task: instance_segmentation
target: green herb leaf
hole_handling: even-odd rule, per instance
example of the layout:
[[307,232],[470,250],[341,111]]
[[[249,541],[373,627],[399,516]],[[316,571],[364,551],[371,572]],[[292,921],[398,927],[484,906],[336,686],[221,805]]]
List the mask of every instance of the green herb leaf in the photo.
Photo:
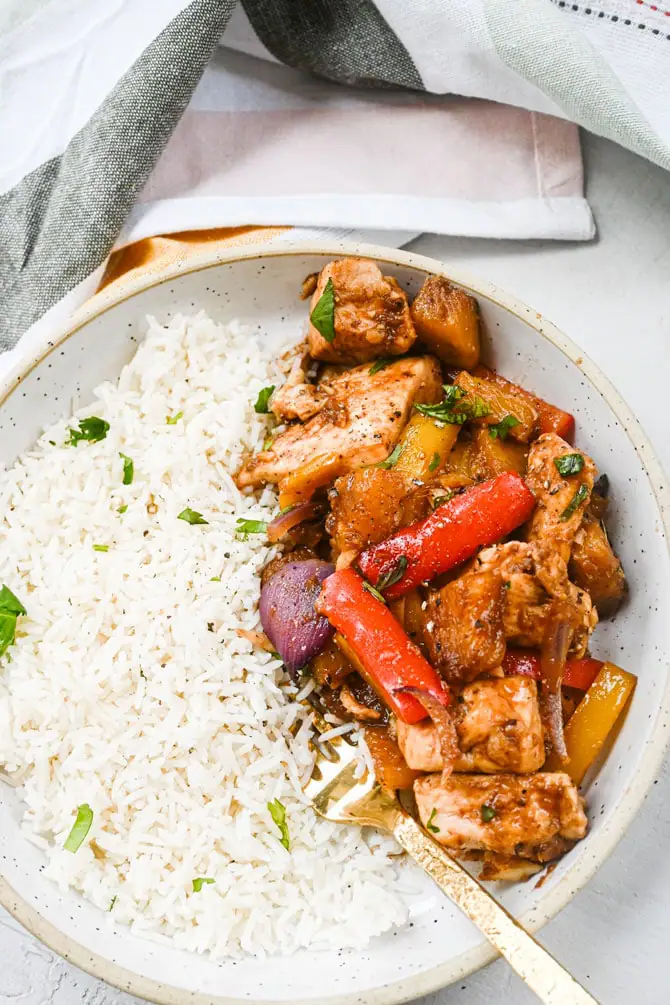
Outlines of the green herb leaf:
[[428,469],[431,472],[435,471],[439,466],[441,459],[439,452],[435,452],[429,464]]
[[574,514],[577,509],[589,496],[589,490],[585,484],[580,485],[572,499],[560,516],[560,521],[566,521]]
[[379,591],[383,590],[397,583],[402,577],[408,566],[408,560],[406,556],[400,555],[392,567],[381,575],[378,580],[377,587]]
[[11,590],[4,584],[0,590],[0,612],[9,614],[20,615],[27,615],[26,609]]
[[128,485],[132,484],[134,477],[134,464],[131,458],[120,451],[119,455],[123,461],[123,484]]
[[107,913],[111,912],[117,900],[117,896],[115,894],[111,900],[109,906],[107,910]]
[[497,811],[493,806],[486,804],[482,804],[480,809],[480,813],[482,821],[486,823],[491,822],[497,815]]
[[211,885],[215,883],[215,881],[213,878],[205,877],[195,877],[192,882],[193,892],[200,892],[204,884]]
[[123,504],[118,508],[117,513],[122,514],[126,512],[128,508],[128,504]]
[[49,440],[48,443],[53,446],[55,447],[57,445],[55,440]]
[[254,406],[256,413],[263,414],[268,413],[268,403],[271,396],[275,389],[275,385],[271,385],[263,388],[259,393]]
[[313,325],[327,342],[332,343],[335,338],[335,295],[334,286],[331,278],[329,278],[325,286],[321,296],[310,316],[310,320]]
[[498,438],[502,440],[506,439],[511,429],[520,424],[520,421],[514,416],[508,413],[500,422],[493,424],[488,427],[489,434],[493,439]]
[[584,456],[578,453],[571,453],[554,459],[554,464],[560,474],[564,477],[580,473],[584,466]]
[[109,545],[95,544],[93,544],[93,550],[97,552],[108,552],[109,550]]
[[170,425],[176,424],[184,415],[183,411],[179,411],[173,415],[166,416],[166,423]]
[[243,518],[238,518],[236,525],[235,532],[242,535],[257,534],[265,534],[267,530],[267,523],[263,521]]
[[286,820],[286,811],[284,806],[277,798],[272,801],[267,803],[267,806],[273,821],[277,827],[280,833],[280,843],[288,850],[290,850],[289,830]]
[[369,375],[373,375],[395,362],[397,361],[397,357],[395,358],[381,358],[373,362],[369,369]]
[[221,577],[219,576],[215,576],[210,578],[210,582],[221,582]]
[[0,657],[4,655],[7,650],[15,641],[17,621],[18,616],[27,614],[26,610],[22,604],[9,588],[3,585],[0,591]]
[[15,643],[17,619],[17,614],[0,612],[0,657],[4,655],[8,648]]
[[432,823],[436,815],[437,811],[434,806],[431,811],[430,815],[426,824],[426,829],[434,833],[439,833],[441,829]]
[[377,589],[371,584],[366,580],[364,580],[362,585],[364,590],[365,590],[369,593],[376,599],[382,603],[387,604],[385,599],[378,589]]
[[378,462],[375,466],[379,468],[387,470],[393,467],[397,462],[403,450],[403,445],[398,443],[391,453],[385,460]]
[[282,659],[281,654],[278,652],[274,650],[270,652],[270,655],[275,659],[281,661]]
[[69,429],[70,437],[66,445],[75,445],[80,441],[84,441],[97,442],[105,439],[110,426],[107,421],[95,416],[79,420],[79,430]]
[[[470,420],[485,417],[491,413],[484,400],[477,396],[470,397],[460,386],[453,385],[443,385],[444,397],[442,401],[434,404],[418,404],[414,406],[420,413],[444,423],[461,425]],[[454,411],[457,405],[459,410]]]
[[186,522],[192,525],[204,524],[208,524],[208,521],[199,512],[187,507],[179,514],[177,518]]
[[440,506],[449,501],[453,498],[455,493],[450,490],[448,492],[442,495],[433,498],[432,502],[432,506],[433,510],[437,509]]
[[64,844],[64,849],[75,854],[89,833],[93,820],[93,812],[91,808],[88,804],[82,804],[78,808],[75,822]]

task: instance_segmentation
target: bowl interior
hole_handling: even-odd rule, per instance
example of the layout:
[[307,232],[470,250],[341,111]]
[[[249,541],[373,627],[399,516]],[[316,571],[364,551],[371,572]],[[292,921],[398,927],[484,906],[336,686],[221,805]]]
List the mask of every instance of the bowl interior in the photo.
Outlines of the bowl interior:
[[[643,457],[601,393],[576,362],[539,333],[537,316],[528,310],[517,315],[476,290],[487,332],[486,358],[508,376],[576,414],[579,443],[610,476],[612,486],[609,529],[627,573],[631,595],[617,617],[597,628],[592,651],[636,672],[640,684],[608,756],[587,787],[591,831],[587,839],[566,856],[539,891],[532,882],[495,891],[509,910],[533,923],[543,920],[561,889],[565,900],[606,852],[626,800],[646,780],[638,780],[638,767],[657,722],[665,686],[670,623],[657,612],[670,586],[668,555],[659,507],[646,474]],[[482,937],[418,872],[407,873],[414,925],[376,940],[363,952],[303,952],[298,957],[216,962],[174,950],[168,941],[149,941],[114,923],[74,893],[60,891],[41,877],[42,853],[24,839],[19,827],[20,807],[15,792],[0,785],[0,872],[5,882],[0,897],[28,923],[26,911],[11,891],[66,937],[54,947],[66,956],[70,939],[84,948],[72,957],[111,982],[125,983],[115,964],[139,978],[129,989],[163,1001],[264,1001],[296,1002],[346,997],[352,1002],[398,1001],[452,980],[485,958]],[[202,308],[220,322],[235,318],[261,329],[268,338],[284,341],[288,332],[302,337],[307,307],[297,296],[303,276],[320,268],[332,255],[292,254],[225,263],[182,275],[135,294],[89,322],[42,358],[0,404],[0,461],[7,465],[33,442],[43,427],[71,410],[73,399],[84,404],[101,381],[115,378],[143,338],[147,313],[163,321],[180,312],[191,313]],[[390,265],[387,270],[414,294],[426,274],[415,267]],[[94,954],[113,964],[111,968],[91,959]]]

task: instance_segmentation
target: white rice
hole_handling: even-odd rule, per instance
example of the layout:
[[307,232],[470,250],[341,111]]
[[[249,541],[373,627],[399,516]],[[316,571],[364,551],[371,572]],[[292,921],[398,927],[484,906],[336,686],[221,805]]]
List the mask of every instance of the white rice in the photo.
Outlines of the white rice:
[[[0,582],[8,585],[29,610],[0,673],[0,763],[21,779],[25,832],[47,855],[45,874],[62,887],[72,886],[113,918],[153,937],[171,936],[179,947],[215,955],[289,953],[300,947],[356,947],[408,917],[387,841],[316,818],[300,789],[312,766],[309,714],[283,692],[288,683],[277,660],[238,636],[237,629],[258,630],[258,571],[272,554],[261,534],[241,540],[234,531],[238,516],[267,520],[276,508],[276,494],[240,495],[231,477],[245,451],[260,447],[268,422],[252,410],[259,389],[278,380],[278,369],[263,354],[263,338],[233,323],[223,328],[201,314],[161,327],[151,320],[148,336],[116,383],[99,386],[94,403],[75,415],[104,417],[111,425],[103,442],[64,446],[72,420],[56,423],[0,480]],[[95,811],[92,828],[76,854],[63,849],[79,805],[85,802]],[[267,805],[277,798],[286,808],[291,851],[281,845]],[[209,523],[192,526],[176,517],[187,506],[201,513]],[[134,461],[134,482],[123,486],[121,451]],[[192,882],[197,876],[216,880],[195,893]],[[184,413],[173,425],[165,418]]]

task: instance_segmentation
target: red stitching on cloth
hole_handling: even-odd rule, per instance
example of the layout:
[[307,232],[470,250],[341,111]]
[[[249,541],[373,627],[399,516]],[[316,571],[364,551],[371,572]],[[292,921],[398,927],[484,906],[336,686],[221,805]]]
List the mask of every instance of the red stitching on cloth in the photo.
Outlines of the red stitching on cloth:
[[656,5],[648,3],[644,0],[636,0],[636,4],[644,6],[655,12],[662,13],[665,17],[670,17],[670,11],[660,8]]

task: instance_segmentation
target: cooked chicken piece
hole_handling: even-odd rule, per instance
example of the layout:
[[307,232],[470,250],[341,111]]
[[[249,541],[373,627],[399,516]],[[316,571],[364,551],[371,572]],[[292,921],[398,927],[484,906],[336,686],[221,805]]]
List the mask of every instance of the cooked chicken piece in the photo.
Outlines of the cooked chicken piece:
[[456,853],[472,850],[491,851],[503,855],[547,861],[557,857],[586,834],[587,826],[583,800],[569,776],[564,772],[540,773],[530,775],[500,774],[496,775],[452,774],[444,785],[439,774],[427,775],[414,782],[414,791],[421,821],[424,826],[428,825],[434,839]]
[[[526,881],[544,868],[544,864],[515,856],[505,856],[490,852],[480,853],[483,860],[483,864],[478,876],[479,881],[486,882],[502,881],[516,883]],[[471,853],[475,856],[479,853]]]
[[269,404],[270,409],[280,421],[289,421],[297,419],[304,422],[320,411],[328,400],[328,394],[315,385],[307,382],[297,383],[291,383],[287,382],[276,390],[273,394]]
[[412,305],[411,314],[419,337],[438,358],[448,364],[471,369],[478,363],[480,351],[480,329],[478,308],[475,299],[463,290],[451,284],[446,278],[439,276],[428,276]]
[[432,590],[428,593],[425,612],[424,639],[430,655],[430,660],[443,674],[450,683],[458,684],[472,679],[481,673],[499,667],[505,654],[505,642],[502,625],[503,603],[503,589],[501,577],[494,572],[482,571],[472,567],[439,590]]
[[426,356],[398,361],[371,375],[368,364],[340,373],[328,382],[329,398],[324,407],[306,423],[293,425],[277,436],[268,450],[261,452],[247,462],[236,476],[239,487],[255,486],[268,482],[280,482],[290,474],[318,456],[334,456],[341,467],[341,473],[384,460],[395,446],[408,419],[414,402],[433,403],[441,397],[441,373],[435,358]]
[[[456,711],[456,725],[461,753],[453,768],[457,772],[481,771],[487,773],[506,771],[525,774],[538,770],[545,761],[544,736],[539,707],[536,681],[520,676],[477,681],[463,689],[459,696]],[[411,768],[428,772],[441,771],[443,766],[437,730],[431,721],[410,725],[397,721],[398,742],[408,764]]]
[[367,546],[381,541],[392,534],[401,524],[401,503],[407,492],[406,480],[392,469],[387,470],[373,466],[360,469],[338,478],[329,494],[331,509],[326,521],[326,528],[337,553],[352,552],[357,553]]
[[613,614],[625,592],[625,579],[621,563],[613,551],[603,526],[591,513],[589,508],[586,512],[583,523],[574,538],[569,566],[570,575],[577,586],[587,591],[600,616],[607,616]]
[[331,343],[310,323],[308,335],[309,350],[312,357],[319,360],[344,363],[359,363],[386,356],[402,355],[408,351],[416,339],[416,335],[406,296],[394,278],[383,276],[378,266],[370,261],[358,258],[346,258],[329,263],[321,272],[310,305],[310,316],[325,291],[328,280],[332,280],[334,291],[334,322],[335,338]]
[[589,638],[597,623],[597,614],[587,593],[570,582],[567,576],[567,568],[558,555],[547,548],[525,542],[507,542],[483,550],[475,560],[474,566],[482,572],[499,573],[503,586],[503,632],[507,641],[516,646],[540,648],[552,613],[551,600],[560,599],[566,602],[574,615],[574,631],[569,654],[580,659],[585,653]]
[[[533,443],[529,452],[526,481],[537,501],[537,506],[529,523],[527,537],[528,541],[538,543],[567,564],[575,536],[581,526],[594,484],[596,469],[594,462],[583,452],[577,451],[555,433],[544,433]],[[577,452],[583,459],[583,467],[579,473],[562,476],[556,466],[555,461],[566,455],[575,455]]]
[[298,349],[285,383],[274,391],[269,402],[269,408],[280,421],[288,421],[296,419],[305,421],[320,410],[327,400],[327,395],[321,387],[318,388],[307,379],[310,366],[315,369],[315,365],[302,345],[296,348]]

